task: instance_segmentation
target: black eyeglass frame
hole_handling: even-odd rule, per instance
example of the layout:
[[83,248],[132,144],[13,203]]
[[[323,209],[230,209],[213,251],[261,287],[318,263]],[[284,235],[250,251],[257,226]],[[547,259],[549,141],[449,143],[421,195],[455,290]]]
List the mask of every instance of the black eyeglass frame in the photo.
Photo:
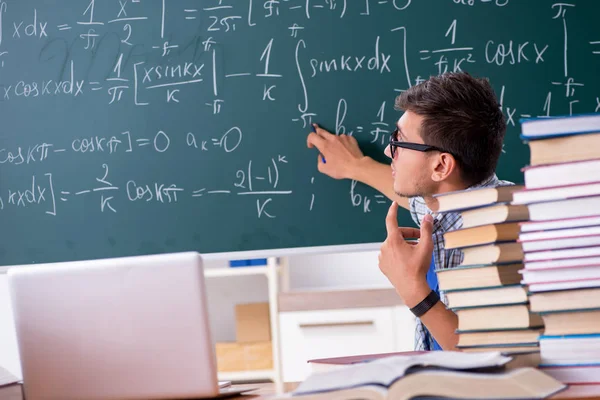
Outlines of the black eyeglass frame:
[[393,140],[398,136],[399,130],[397,127],[390,135],[390,140],[389,142],[392,159],[394,159],[397,146],[398,147],[423,152],[433,151],[437,151],[450,154],[458,161],[458,157],[453,153],[438,147],[424,144],[420,143],[416,143]]

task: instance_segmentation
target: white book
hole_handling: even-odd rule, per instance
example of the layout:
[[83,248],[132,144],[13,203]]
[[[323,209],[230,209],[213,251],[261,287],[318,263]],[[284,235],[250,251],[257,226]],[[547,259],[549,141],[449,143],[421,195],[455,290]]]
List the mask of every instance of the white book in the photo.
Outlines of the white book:
[[525,269],[520,271],[523,277],[522,283],[524,284],[547,283],[573,281],[593,279],[600,279],[600,266],[593,266],[591,267],[572,267],[558,269],[536,270],[527,270]]
[[569,267],[600,266],[600,257],[585,257],[581,258],[570,258],[566,259],[550,260],[531,262],[524,262],[524,268],[528,270],[544,269],[561,268]]
[[513,193],[513,198],[512,205],[518,205],[527,204],[550,201],[562,200],[572,198],[600,195],[600,182],[577,185],[572,185],[535,189],[527,189]]
[[335,387],[354,387],[359,385],[377,382],[387,386],[406,373],[411,367],[422,366],[437,367],[458,370],[467,370],[471,369],[503,366],[513,359],[498,352],[469,353],[452,351],[437,351],[414,355],[396,355],[375,360],[368,363],[356,364],[342,370],[335,370],[311,376],[310,382],[305,382],[298,388],[297,392],[309,392],[326,390]]
[[571,365],[600,364],[600,335],[590,334],[588,335],[545,336],[540,336],[541,365]]
[[565,259],[580,258],[585,257],[600,256],[600,247],[589,247],[585,248],[578,248],[572,249],[554,250],[534,252],[529,252],[524,254],[524,259],[526,262],[531,261],[537,261],[550,260]]
[[600,287],[600,279],[589,279],[585,280],[579,280],[559,282],[545,283],[533,283],[528,286],[528,291],[532,293],[535,292],[541,292],[554,291],[575,289],[584,288],[591,288]]
[[600,182],[600,160],[597,159],[588,161],[554,164],[525,168],[524,173],[524,178],[526,189],[532,189],[545,188],[570,185]]
[[524,253],[533,252],[555,249],[580,248],[591,247],[596,246],[600,246],[600,235],[596,235],[592,236],[588,236],[572,237],[552,239],[533,241],[521,242]]
[[529,204],[528,208],[531,221],[542,221],[555,220],[559,218],[573,218],[597,215],[600,209],[600,196],[594,196],[592,197],[585,197],[558,201],[539,203]]
[[568,218],[545,221],[529,221],[521,223],[521,232],[528,232],[563,229],[581,227],[600,225],[600,215],[577,218]]
[[[354,364],[342,369],[337,369],[313,374],[307,379],[293,392],[292,397],[324,394],[323,398],[329,399],[335,398],[334,391],[357,389],[356,388],[376,385],[382,389],[389,388],[395,383],[409,382],[415,376],[414,367],[421,367],[418,371],[433,373],[428,379],[435,378],[435,374],[442,372],[449,373],[461,371],[465,372],[476,369],[500,367],[505,365],[513,359],[495,351],[491,352],[470,353],[455,351],[438,351],[419,354],[395,355],[364,363]],[[369,398],[354,393],[355,397],[346,396],[342,398]],[[454,375],[455,380],[461,375]],[[427,372],[426,368],[433,369]]]
[[583,236],[587,236],[600,235],[600,226],[591,226],[587,227],[568,229],[564,229],[547,231],[543,231],[523,233],[519,233],[519,241],[523,242],[528,241],[551,239],[566,238]]

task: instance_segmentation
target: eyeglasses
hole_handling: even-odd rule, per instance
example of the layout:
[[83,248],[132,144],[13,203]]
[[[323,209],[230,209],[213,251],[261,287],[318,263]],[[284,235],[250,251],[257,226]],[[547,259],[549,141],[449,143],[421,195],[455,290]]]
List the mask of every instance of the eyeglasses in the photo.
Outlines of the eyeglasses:
[[428,145],[419,143],[415,143],[400,141],[397,140],[399,132],[398,127],[391,133],[389,142],[391,155],[393,160],[395,158],[396,148],[399,147],[422,152],[433,151],[437,151],[450,154],[456,159],[459,159],[454,154],[448,151],[435,146]]

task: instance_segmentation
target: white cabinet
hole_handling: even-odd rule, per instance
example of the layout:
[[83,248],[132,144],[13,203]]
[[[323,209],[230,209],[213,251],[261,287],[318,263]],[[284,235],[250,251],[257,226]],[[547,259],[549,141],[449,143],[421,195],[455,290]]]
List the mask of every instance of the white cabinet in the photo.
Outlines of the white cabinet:
[[396,328],[395,336],[396,342],[396,347],[395,351],[399,352],[404,351],[414,351],[415,338],[416,318],[407,306],[397,306],[393,307],[394,317],[394,321]]
[[283,312],[279,314],[283,382],[298,382],[303,380],[310,374],[311,368],[307,361],[311,359],[412,350],[413,342],[410,338],[414,337],[414,318],[410,318],[410,312],[405,306],[389,306],[385,307],[354,308],[350,309]]

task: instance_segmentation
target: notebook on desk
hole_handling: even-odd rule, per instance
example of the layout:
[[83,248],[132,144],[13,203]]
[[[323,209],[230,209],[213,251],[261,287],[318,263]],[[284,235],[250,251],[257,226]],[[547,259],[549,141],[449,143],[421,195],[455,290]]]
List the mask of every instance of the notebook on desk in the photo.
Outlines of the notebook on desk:
[[23,375],[24,390],[27,400],[53,399],[70,400],[86,400],[192,398],[212,398],[237,394],[241,391],[218,382],[215,354],[210,332],[202,257],[197,252],[144,256],[14,267],[7,270]]

